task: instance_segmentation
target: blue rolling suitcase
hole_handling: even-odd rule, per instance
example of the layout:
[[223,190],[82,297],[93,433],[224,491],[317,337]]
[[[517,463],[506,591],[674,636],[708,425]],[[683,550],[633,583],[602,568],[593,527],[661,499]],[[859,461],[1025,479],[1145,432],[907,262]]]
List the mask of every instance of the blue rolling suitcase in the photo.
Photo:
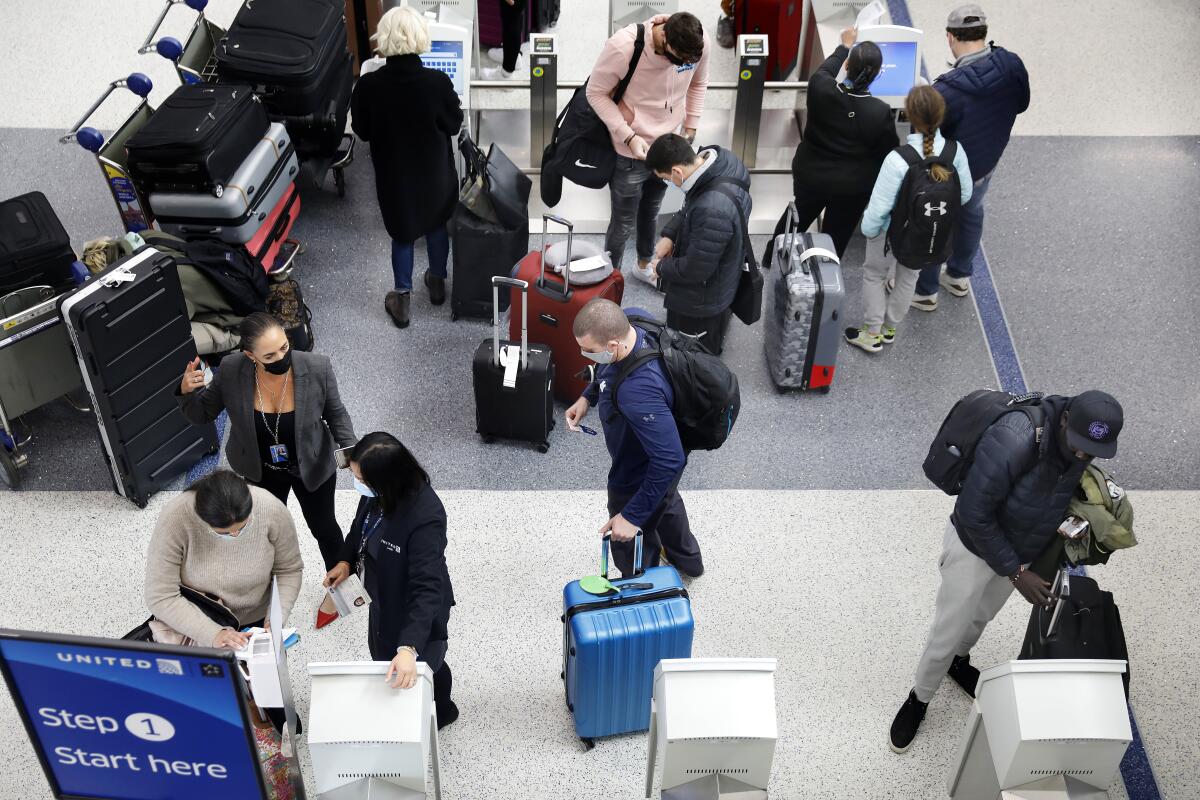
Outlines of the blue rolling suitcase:
[[[690,658],[694,627],[688,595],[675,568],[667,566],[642,570],[642,536],[639,532],[635,549],[635,576],[612,582],[620,591],[600,596],[585,591],[577,580],[564,587],[563,673],[568,707],[574,715],[576,733],[590,749],[594,738],[649,729],[654,670],[661,659]],[[602,541],[601,575],[607,575],[609,536]]]

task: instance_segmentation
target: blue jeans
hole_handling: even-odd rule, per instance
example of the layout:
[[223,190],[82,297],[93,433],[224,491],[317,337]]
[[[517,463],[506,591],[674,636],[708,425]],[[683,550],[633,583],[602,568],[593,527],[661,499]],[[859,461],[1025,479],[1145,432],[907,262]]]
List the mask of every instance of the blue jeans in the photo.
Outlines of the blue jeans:
[[[992,175],[991,173],[974,182],[972,195],[969,201],[962,206],[959,224],[954,238],[952,254],[947,261],[947,274],[954,278],[966,278],[972,274],[974,258],[979,249],[982,236],[984,219],[984,202]],[[915,293],[922,296],[936,295],[938,291],[940,266],[934,265],[923,269],[918,280]]]
[[[414,242],[404,243],[392,240],[392,262],[395,290],[399,292],[409,292],[413,289],[412,277],[414,262]],[[430,265],[430,273],[443,279],[447,277],[447,264],[449,253],[449,238],[445,226],[443,225],[425,234],[427,252]]]

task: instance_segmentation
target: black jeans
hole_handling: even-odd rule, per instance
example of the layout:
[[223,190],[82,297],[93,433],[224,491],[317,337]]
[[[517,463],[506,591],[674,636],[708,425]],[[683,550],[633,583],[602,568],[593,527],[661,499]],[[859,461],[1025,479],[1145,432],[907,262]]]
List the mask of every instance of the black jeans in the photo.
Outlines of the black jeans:
[[342,531],[336,519],[335,506],[336,473],[314,491],[308,491],[299,476],[271,469],[264,465],[262,479],[255,484],[268,491],[286,505],[289,492],[295,492],[305,520],[318,544],[327,571],[336,565],[344,540]]
[[[841,258],[870,200],[871,191],[854,194],[833,194],[794,181],[795,203],[798,215],[797,230],[803,232],[825,211],[820,231],[832,237],[837,255]],[[775,228],[774,236],[780,236],[785,230],[787,215],[786,208]],[[763,258],[763,265],[769,268],[774,254],[773,240]]]
[[[643,568],[654,567],[660,565],[660,548],[666,551],[667,558],[680,572],[692,577],[703,575],[704,568],[699,543],[691,531],[686,509],[676,487],[672,485],[659,505],[643,525]],[[632,577],[636,542],[613,542],[612,544],[613,560],[624,577]],[[632,497],[632,493],[617,493],[610,489],[608,493],[608,510],[611,516],[619,514]]]
[[604,246],[610,254],[614,268],[619,270],[628,238],[636,226],[635,248],[638,259],[649,260],[653,255],[656,242],[658,213],[666,190],[666,184],[647,169],[644,162],[618,155],[615,169],[610,184],[611,215]]
[[666,322],[668,326],[680,332],[700,336],[700,340],[714,355],[721,355],[723,348],[723,344],[730,320],[731,313],[728,309],[716,315],[704,317],[692,317],[668,310]]
[[524,40],[526,13],[526,0],[516,0],[512,6],[505,0],[498,0],[499,4],[502,29],[503,69],[510,73],[515,71],[521,46]]

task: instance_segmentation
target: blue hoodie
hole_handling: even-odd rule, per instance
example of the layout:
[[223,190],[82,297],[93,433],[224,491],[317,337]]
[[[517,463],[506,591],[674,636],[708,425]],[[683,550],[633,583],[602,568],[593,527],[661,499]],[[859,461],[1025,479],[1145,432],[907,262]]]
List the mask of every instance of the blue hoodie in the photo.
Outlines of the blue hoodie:
[[1028,108],[1030,100],[1029,77],[1020,57],[1002,48],[991,45],[989,53],[938,77],[932,85],[944,96],[947,107],[941,130],[945,136],[958,142],[968,153],[971,174],[977,179],[985,177],[992,172],[1002,155],[1009,140],[1016,116]]

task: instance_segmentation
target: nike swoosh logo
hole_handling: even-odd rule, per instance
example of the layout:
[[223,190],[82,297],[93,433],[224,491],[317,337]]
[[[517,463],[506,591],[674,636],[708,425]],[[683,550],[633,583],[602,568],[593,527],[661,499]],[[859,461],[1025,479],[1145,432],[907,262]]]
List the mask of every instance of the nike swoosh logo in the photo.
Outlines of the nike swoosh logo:
[[597,167],[583,162],[578,158],[574,163],[575,166],[582,168],[596,169]]

